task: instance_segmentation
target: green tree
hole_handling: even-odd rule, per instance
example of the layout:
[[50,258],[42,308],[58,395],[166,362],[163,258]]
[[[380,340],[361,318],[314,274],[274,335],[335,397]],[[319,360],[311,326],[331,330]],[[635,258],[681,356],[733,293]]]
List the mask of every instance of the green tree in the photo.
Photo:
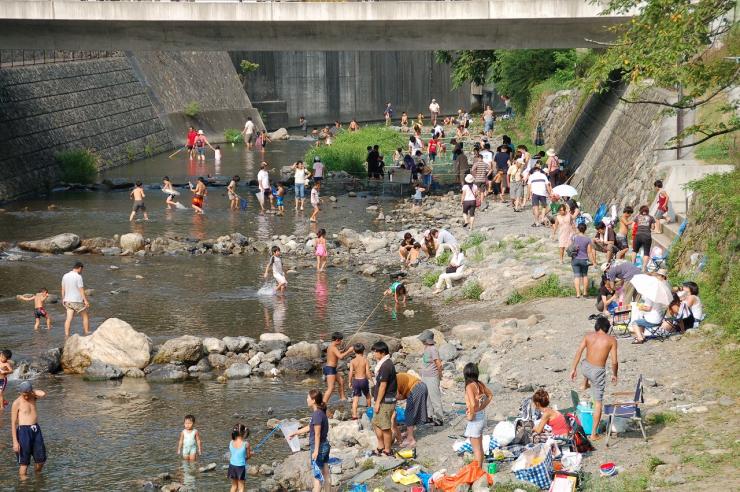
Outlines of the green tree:
[[452,70],[451,77],[453,88],[457,89],[466,83],[473,83],[479,85],[485,84],[489,76],[490,69],[496,60],[496,50],[464,50],[455,52],[447,51],[435,51],[435,59],[437,63],[450,65]]
[[[633,104],[656,104],[665,107],[668,114],[687,109],[695,109],[719,96],[726,89],[737,84],[740,66],[733,57],[738,55],[740,46],[740,28],[732,19],[736,0],[616,0],[610,0],[603,14],[636,14],[630,21],[612,28],[616,36],[616,42],[607,44],[593,42],[607,47],[590,70],[582,85],[589,91],[598,92],[607,90],[611,82],[630,82],[635,88],[622,101]],[[740,119],[737,115],[738,101],[722,105],[723,117],[695,122],[666,143],[672,149],[696,145],[717,136],[737,131],[740,127]],[[667,89],[668,95],[661,97],[648,90],[654,87]],[[695,137],[691,143],[684,143],[689,136]]]

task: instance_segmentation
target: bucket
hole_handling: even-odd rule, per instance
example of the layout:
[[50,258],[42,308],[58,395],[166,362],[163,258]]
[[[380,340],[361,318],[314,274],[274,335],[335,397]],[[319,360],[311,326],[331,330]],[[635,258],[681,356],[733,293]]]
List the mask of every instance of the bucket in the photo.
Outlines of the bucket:
[[576,415],[580,421],[586,435],[591,435],[592,430],[593,426],[593,409],[589,405],[583,404],[578,404],[576,411]]

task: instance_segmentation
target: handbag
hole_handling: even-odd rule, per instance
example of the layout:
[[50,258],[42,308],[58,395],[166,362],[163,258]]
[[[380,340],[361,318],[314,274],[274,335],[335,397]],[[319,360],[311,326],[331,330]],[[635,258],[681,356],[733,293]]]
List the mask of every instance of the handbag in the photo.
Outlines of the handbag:
[[576,244],[572,243],[567,247],[566,252],[569,257],[574,258],[578,255],[578,248]]
[[515,476],[520,480],[528,482],[542,489],[547,489],[551,486],[553,471],[553,465],[552,454],[548,445],[539,444],[519,455],[511,469]]

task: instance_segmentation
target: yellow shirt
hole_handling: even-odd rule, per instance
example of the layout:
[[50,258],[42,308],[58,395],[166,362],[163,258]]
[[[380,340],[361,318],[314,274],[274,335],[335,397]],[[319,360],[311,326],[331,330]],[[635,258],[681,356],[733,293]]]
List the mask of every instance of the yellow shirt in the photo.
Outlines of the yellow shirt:
[[397,399],[402,400],[407,398],[410,392],[413,388],[420,380],[420,379],[408,373],[398,373],[396,377],[397,377]]

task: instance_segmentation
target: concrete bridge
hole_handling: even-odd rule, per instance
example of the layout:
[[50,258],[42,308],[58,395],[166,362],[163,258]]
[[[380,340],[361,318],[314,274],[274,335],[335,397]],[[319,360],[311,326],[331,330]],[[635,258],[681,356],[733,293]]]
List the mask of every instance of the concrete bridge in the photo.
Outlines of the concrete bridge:
[[[161,2],[38,0],[0,0],[0,45],[4,49],[118,50],[178,50],[217,51],[222,50],[383,51],[449,49],[535,48],[565,48],[594,46],[586,40],[609,41],[612,37],[606,28],[628,20],[623,16],[599,16],[600,7],[583,0],[400,1],[328,3],[279,2],[275,3],[207,2]],[[204,57],[204,75],[208,71]]]

